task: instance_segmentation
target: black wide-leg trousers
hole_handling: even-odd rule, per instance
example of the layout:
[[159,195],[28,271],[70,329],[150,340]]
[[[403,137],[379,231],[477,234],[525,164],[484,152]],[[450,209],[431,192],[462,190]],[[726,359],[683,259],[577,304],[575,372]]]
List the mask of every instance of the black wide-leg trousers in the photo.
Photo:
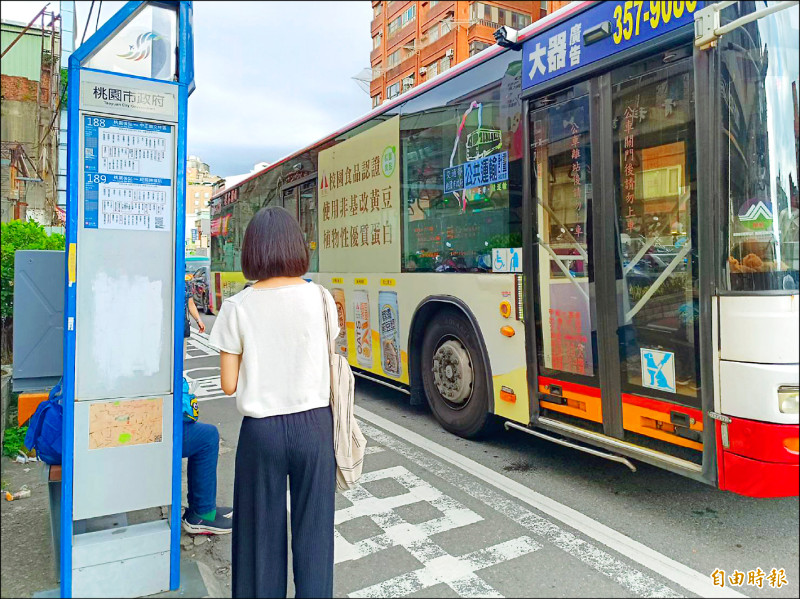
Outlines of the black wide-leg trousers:
[[286,516],[286,481],[288,475],[291,501],[291,532],[295,597],[333,597],[334,535],[334,506],[336,479],[332,415],[330,406],[292,414],[260,418],[244,417],[240,431],[235,464],[233,529],[232,536],[232,597],[286,597],[287,588],[288,550]]

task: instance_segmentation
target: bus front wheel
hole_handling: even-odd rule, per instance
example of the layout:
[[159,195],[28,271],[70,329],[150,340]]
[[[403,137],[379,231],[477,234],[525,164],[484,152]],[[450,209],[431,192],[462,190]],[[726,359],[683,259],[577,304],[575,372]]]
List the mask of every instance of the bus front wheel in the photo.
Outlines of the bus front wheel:
[[421,372],[424,391],[433,414],[442,426],[450,432],[465,438],[474,438],[490,432],[495,422],[489,411],[489,392],[486,369],[477,334],[468,319],[459,310],[445,309],[435,315],[424,333],[421,357]]

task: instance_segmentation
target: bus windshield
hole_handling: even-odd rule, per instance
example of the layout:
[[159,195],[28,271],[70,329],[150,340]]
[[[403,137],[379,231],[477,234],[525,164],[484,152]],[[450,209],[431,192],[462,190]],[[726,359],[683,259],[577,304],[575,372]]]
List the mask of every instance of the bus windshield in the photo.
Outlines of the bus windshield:
[[[744,291],[797,290],[800,257],[798,251],[798,172],[800,165],[800,123],[798,119],[798,69],[800,61],[798,53],[798,6],[794,5],[746,24],[723,36],[720,41],[723,148],[722,154],[728,204],[726,240],[728,247],[725,282],[728,290]],[[721,12],[723,24],[765,7],[767,2],[739,2]]]

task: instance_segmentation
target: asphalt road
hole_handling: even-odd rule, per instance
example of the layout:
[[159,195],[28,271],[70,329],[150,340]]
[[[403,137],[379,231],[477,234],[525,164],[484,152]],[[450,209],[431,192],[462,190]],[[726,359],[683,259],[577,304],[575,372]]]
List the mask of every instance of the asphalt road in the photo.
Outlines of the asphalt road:
[[[335,596],[754,596],[797,597],[800,593],[798,565],[798,499],[760,500],[737,496],[644,464],[634,474],[621,465],[540,440],[518,431],[503,432],[482,441],[467,441],[442,431],[426,407],[410,407],[404,394],[361,380],[356,383],[359,417],[370,448],[361,487],[337,496]],[[222,441],[219,469],[219,502],[231,504],[234,460],[240,418],[233,399],[225,397],[218,388],[218,357],[195,332],[190,345],[186,374],[199,382],[200,419],[219,425]],[[191,556],[211,566],[223,588],[230,592],[230,540],[230,536],[187,547]],[[710,576],[717,570],[748,573],[759,568],[766,574],[761,587],[751,585],[715,587]],[[767,577],[773,569],[784,570],[787,584],[773,588]],[[214,317],[204,317],[209,330]]]

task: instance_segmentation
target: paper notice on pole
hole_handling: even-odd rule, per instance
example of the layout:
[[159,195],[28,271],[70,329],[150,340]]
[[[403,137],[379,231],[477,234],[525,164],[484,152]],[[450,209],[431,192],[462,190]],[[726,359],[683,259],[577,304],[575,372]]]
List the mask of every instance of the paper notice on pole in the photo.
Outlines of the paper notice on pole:
[[163,430],[163,397],[133,400],[93,403],[89,409],[89,450],[162,442]]
[[170,231],[172,222],[173,130],[172,126],[108,118],[86,116],[84,124],[84,189],[85,193],[84,226],[90,228],[154,231]]

